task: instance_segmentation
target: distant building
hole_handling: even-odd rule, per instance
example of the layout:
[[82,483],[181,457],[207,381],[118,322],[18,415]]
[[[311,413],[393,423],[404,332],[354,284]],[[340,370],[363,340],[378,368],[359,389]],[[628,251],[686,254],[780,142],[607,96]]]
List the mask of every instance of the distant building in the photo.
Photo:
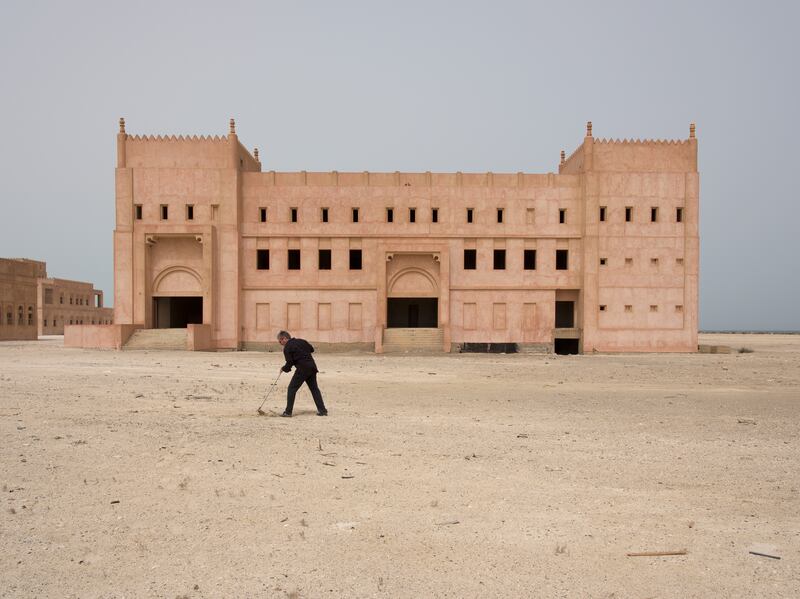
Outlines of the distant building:
[[263,172],[257,149],[252,154],[239,142],[232,119],[228,137],[128,136],[122,119],[117,140],[114,321],[129,328],[192,328],[207,348],[258,348],[273,343],[280,328],[319,344],[360,346],[380,352],[420,346],[438,350],[519,348],[563,353],[602,351],[697,351],[699,177],[694,125],[688,139],[676,141],[595,140],[589,122],[583,143],[568,157],[562,152],[558,173]]
[[91,324],[113,324],[113,309],[103,307],[103,292],[95,289],[91,283],[54,278],[38,278],[38,335],[64,335],[64,325]]
[[46,273],[45,263],[31,260],[0,258],[0,306],[2,313],[0,320],[0,340],[37,340],[37,280]]

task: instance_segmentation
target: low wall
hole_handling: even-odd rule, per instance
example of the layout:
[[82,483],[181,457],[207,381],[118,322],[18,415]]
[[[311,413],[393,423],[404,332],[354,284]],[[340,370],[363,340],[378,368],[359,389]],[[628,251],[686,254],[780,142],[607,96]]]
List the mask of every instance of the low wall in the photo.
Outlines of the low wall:
[[205,324],[189,324],[187,327],[187,341],[186,343],[188,351],[210,351],[215,349],[212,338],[212,329],[211,325]]
[[[330,343],[309,341],[315,349],[315,353],[337,353],[366,352],[373,353],[375,348],[374,343]],[[282,355],[283,349],[277,342],[255,342],[249,341],[241,343],[240,348],[243,351],[257,351],[276,352]]]
[[109,325],[64,325],[64,347],[94,349],[121,349],[128,340],[135,330],[143,328],[142,325],[120,324],[113,324]]

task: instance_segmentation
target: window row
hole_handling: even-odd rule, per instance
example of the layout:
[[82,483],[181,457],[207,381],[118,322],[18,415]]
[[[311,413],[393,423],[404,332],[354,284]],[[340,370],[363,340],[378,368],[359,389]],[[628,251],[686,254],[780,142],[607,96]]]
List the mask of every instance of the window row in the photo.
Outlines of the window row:
[[[89,296],[78,296],[68,295],[68,303],[71,305],[92,306]],[[45,289],[44,303],[48,305],[53,303],[52,300],[52,289]],[[62,292],[59,297],[59,304],[65,304],[65,296]]]
[[[194,204],[184,204],[184,219],[187,221],[194,221]],[[161,221],[169,220],[169,204],[161,204],[159,207],[159,217]],[[134,204],[134,216],[135,220],[143,220],[143,204]],[[216,209],[216,205],[212,205],[212,220],[214,217]]]
[[[463,270],[477,270],[477,249],[465,249],[463,253]],[[523,270],[536,270],[537,258],[537,250],[533,249],[525,249],[523,252]],[[555,255],[555,262],[556,270],[569,270],[569,265],[568,250],[564,249],[557,249]],[[493,249],[493,270],[506,270],[506,249]]]
[[[650,266],[658,266],[660,263],[660,259],[657,257],[650,257]],[[631,257],[625,257],[624,262],[625,266],[632,266],[635,260]],[[604,257],[600,257],[599,262],[600,266],[604,266],[608,265],[608,259]],[[684,262],[684,258],[675,258],[675,264],[678,266],[683,266]]]
[[32,305],[27,306],[27,312],[22,304],[17,307],[16,320],[15,318],[13,306],[7,306],[5,310],[5,318],[0,318],[0,325],[11,326],[15,326],[15,319],[17,326],[33,326],[35,323],[34,309]]
[[[608,305],[604,304],[599,304],[599,312],[606,312],[610,311]],[[633,305],[628,304],[624,306],[624,312],[629,313],[633,313],[634,309]],[[655,304],[653,305],[649,305],[649,312],[654,313],[659,311],[659,305]],[[674,305],[674,311],[677,313],[683,313],[683,305]]]
[[[649,214],[649,221],[653,223],[660,221],[660,211],[659,207],[650,207]],[[634,206],[626,206],[624,212],[624,218],[625,222],[634,222]],[[674,215],[674,222],[678,223],[682,223],[684,219],[684,207],[676,207]],[[599,209],[599,222],[608,222],[608,206],[601,206]]]
[[[332,270],[332,254],[330,249],[318,249],[318,257],[317,266],[319,270]],[[301,270],[301,250],[297,249],[289,249],[287,252],[287,270]],[[257,270],[270,270],[270,249],[258,249],[256,256],[256,264]],[[349,249],[349,270],[362,270],[362,250],[358,249]]]
[[[68,324],[84,324],[83,318],[73,317],[62,317],[60,322],[61,326]],[[92,319],[85,324],[90,324],[94,325],[96,324],[103,325],[112,324],[111,319]],[[47,319],[43,319],[43,327],[47,328],[48,326],[53,327],[59,326],[59,321],[57,317],[54,317],[51,322]],[[49,321],[51,325],[48,325]]]

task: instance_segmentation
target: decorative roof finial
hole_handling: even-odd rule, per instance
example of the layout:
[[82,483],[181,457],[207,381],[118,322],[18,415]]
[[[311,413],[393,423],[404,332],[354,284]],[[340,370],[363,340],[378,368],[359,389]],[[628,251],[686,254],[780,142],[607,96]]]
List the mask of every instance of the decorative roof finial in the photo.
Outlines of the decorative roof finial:
[[253,152],[254,158],[257,162],[260,162],[259,157],[259,152],[258,148],[254,148],[254,154]]
[[235,128],[235,121],[232,117],[229,122],[230,129],[229,132],[232,135],[236,133]]
[[121,133],[125,133],[125,119],[121,117],[119,120],[119,132]]
[[560,155],[560,163],[563,164],[565,163],[565,151],[563,150],[561,150]]
[[592,137],[592,122],[590,121],[588,121],[586,125],[586,137]]
[[696,136],[696,127],[695,123],[690,123],[689,134],[690,139],[694,139]]

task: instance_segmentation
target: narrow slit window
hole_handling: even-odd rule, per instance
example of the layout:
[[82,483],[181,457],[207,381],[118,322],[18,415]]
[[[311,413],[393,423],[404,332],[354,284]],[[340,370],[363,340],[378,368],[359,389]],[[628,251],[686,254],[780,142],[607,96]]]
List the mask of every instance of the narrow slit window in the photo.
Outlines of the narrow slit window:
[[536,249],[524,249],[524,270],[536,270]]
[[349,264],[350,270],[362,270],[362,249],[350,249],[349,254]]
[[298,210],[295,206],[290,209],[290,214],[291,222],[293,223],[297,223],[298,221]]
[[160,206],[161,220],[168,220],[168,205],[163,204]]
[[194,206],[190,204],[189,204],[187,205],[186,206],[186,219],[189,220],[194,220]]
[[411,223],[415,223],[416,219],[416,209],[414,208],[410,208],[409,211],[409,222]]
[[332,261],[331,258],[331,249],[318,249],[318,270],[331,270]]
[[657,222],[658,218],[658,208],[656,207],[651,207],[651,216],[650,218],[651,222]]
[[142,205],[140,204],[136,204],[135,207],[135,219],[138,220],[142,220],[143,211],[142,210]]
[[679,206],[676,210],[676,222],[680,223],[683,222],[683,208]]
[[267,222],[267,208],[265,207],[260,207],[259,210],[259,221],[263,223]]
[[432,217],[432,223],[438,223],[438,208],[432,208],[431,219]]
[[559,223],[561,224],[565,224],[566,222],[567,214],[567,210],[565,209],[559,209]]
[[464,249],[464,270],[476,270],[477,254],[476,249]]
[[505,270],[506,264],[506,249],[495,249],[493,253],[493,266],[494,270]]
[[269,270],[269,249],[257,249],[257,270]]
[[533,208],[527,208],[526,211],[526,224],[532,225],[535,224],[535,209]]
[[359,221],[359,208],[352,208],[352,222],[354,223],[358,223]]
[[301,270],[301,255],[299,249],[289,249],[287,259],[287,266],[288,270]]
[[568,250],[564,249],[556,249],[556,270],[568,270]]
[[467,211],[466,217],[467,219],[467,223],[473,223],[474,210],[472,208],[468,208]]
[[391,223],[393,222],[393,218],[394,216],[393,211],[394,213],[393,208],[387,208],[386,211],[386,222]]
[[629,206],[625,208],[625,222],[632,222],[632,214],[633,208]]
[[497,212],[497,221],[498,225],[503,223],[504,213],[504,209],[498,207]]
[[603,206],[601,206],[599,210],[599,218],[600,222],[604,222],[606,221],[606,217],[607,207]]
[[326,206],[321,209],[321,220],[324,224],[325,223],[329,222],[329,210]]

